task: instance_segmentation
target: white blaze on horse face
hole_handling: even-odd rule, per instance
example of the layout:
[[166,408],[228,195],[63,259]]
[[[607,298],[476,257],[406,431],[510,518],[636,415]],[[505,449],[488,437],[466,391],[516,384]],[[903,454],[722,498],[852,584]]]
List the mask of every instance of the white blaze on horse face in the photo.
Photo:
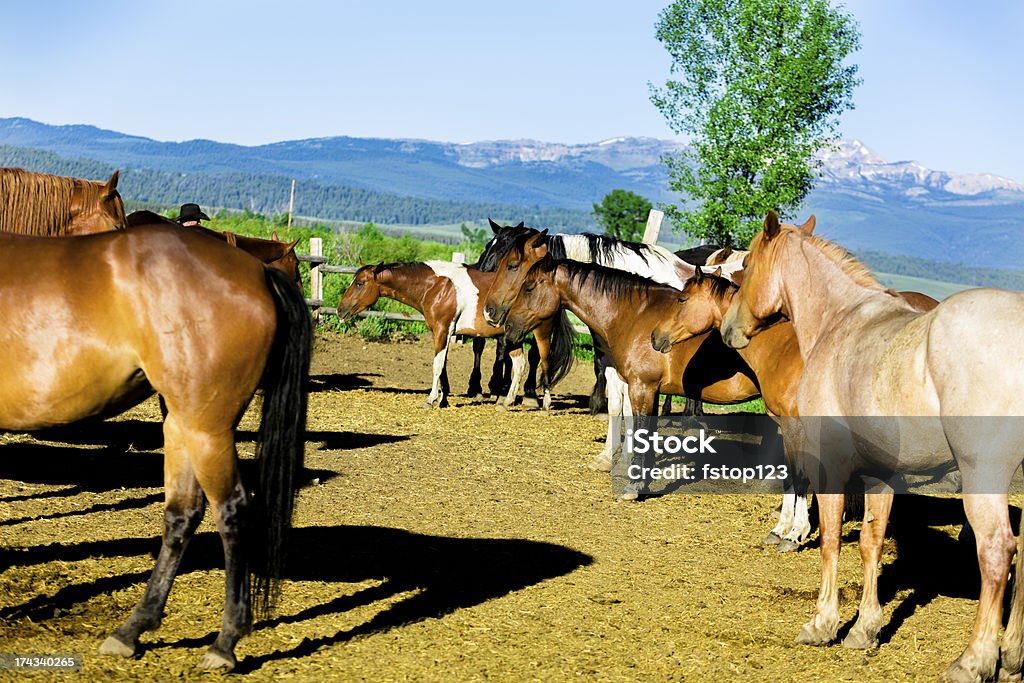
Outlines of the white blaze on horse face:
[[460,264],[438,260],[434,260],[425,262],[438,277],[445,277],[452,281],[456,289],[457,303],[456,315],[454,323],[454,333],[471,333],[475,331],[475,324],[479,292],[469,275],[465,267]]

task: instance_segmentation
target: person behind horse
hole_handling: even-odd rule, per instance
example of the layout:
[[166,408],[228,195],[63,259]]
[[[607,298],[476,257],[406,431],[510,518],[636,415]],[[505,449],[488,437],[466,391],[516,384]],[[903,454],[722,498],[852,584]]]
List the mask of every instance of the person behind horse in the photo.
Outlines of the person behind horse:
[[192,203],[187,203],[180,206],[179,215],[174,221],[178,223],[183,227],[196,227],[201,225],[200,220],[210,220],[209,216],[204,213],[198,204]]

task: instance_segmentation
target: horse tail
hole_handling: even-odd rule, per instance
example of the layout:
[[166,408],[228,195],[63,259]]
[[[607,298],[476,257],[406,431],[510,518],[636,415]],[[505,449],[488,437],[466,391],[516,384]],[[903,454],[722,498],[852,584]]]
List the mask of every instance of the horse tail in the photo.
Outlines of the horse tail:
[[250,546],[253,550],[251,567],[253,611],[257,616],[265,616],[273,606],[279,594],[279,580],[283,574],[287,537],[290,530],[298,475],[302,469],[304,452],[309,368],[312,345],[312,324],[302,294],[284,272],[266,267],[266,278],[277,312],[275,337],[262,381],[264,392],[260,427],[256,450],[258,476],[252,499],[253,514],[249,517]]
[[576,336],[575,331],[565,309],[561,309],[559,313],[557,323],[553,326],[549,357],[549,375],[548,380],[549,386],[553,386],[568,374],[575,359]]

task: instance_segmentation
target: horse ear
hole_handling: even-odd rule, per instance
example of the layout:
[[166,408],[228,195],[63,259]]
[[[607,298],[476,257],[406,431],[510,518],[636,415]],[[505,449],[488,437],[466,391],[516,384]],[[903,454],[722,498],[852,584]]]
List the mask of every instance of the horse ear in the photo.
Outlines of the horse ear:
[[773,211],[769,211],[764,221],[764,231],[766,238],[770,240],[780,233],[780,225],[778,215]]
[[800,230],[809,235],[812,234],[814,229],[816,225],[816,218],[813,213],[804,224],[800,226]]
[[528,246],[532,249],[537,249],[544,245],[546,241],[548,233],[548,229],[544,229],[529,241]]
[[521,222],[515,226],[516,229],[520,229],[524,228],[524,223],[523,221],[519,221]]
[[488,218],[488,221],[493,233],[496,234],[501,230],[501,226],[499,225],[490,218]]
[[297,239],[287,244],[287,248],[286,252],[289,251],[293,251],[299,242],[301,240]]
[[716,277],[722,277],[722,275],[723,271],[721,266],[718,266],[712,274]]
[[119,169],[113,172],[110,178],[107,182],[104,187],[104,193],[107,197],[111,197],[115,193],[117,186],[119,178]]
[[724,246],[718,255],[716,259],[720,262],[724,262],[733,252],[733,248],[730,246]]
[[276,230],[275,229],[272,233],[271,238],[273,241],[281,241],[278,234]]
[[704,275],[703,268],[700,266],[695,267],[695,272],[692,278],[696,284],[700,284],[704,280]]

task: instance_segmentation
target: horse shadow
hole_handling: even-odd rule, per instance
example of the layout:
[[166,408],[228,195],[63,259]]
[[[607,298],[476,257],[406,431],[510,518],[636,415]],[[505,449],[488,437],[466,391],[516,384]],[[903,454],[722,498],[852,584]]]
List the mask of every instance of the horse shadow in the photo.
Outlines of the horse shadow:
[[310,392],[331,391],[346,391],[364,388],[373,387],[373,382],[365,378],[374,377],[382,377],[380,373],[328,373],[309,376],[309,388]]
[[[388,527],[340,526],[294,528],[290,542],[291,551],[284,578],[291,580],[354,584],[370,580],[381,583],[290,613],[283,613],[255,624],[254,630],[301,622],[406,595],[356,627],[306,639],[294,647],[245,658],[235,671],[249,674],[270,661],[300,657],[355,638],[382,632],[430,618],[440,618],[459,609],[480,604],[552,578],[565,575],[594,562],[592,556],[555,544],[518,539],[460,538],[426,535]],[[161,541],[157,537],[0,549],[0,563],[27,565],[55,561],[70,562],[87,558],[143,555],[157,552]],[[146,580],[149,572],[135,572],[68,586],[51,595],[39,596],[23,604],[0,609],[0,619],[46,619],[103,594],[136,586]],[[223,552],[218,535],[210,532],[197,535],[191,542],[178,574],[222,568]],[[200,637],[147,643],[143,649],[199,647],[213,642],[215,630]]]

